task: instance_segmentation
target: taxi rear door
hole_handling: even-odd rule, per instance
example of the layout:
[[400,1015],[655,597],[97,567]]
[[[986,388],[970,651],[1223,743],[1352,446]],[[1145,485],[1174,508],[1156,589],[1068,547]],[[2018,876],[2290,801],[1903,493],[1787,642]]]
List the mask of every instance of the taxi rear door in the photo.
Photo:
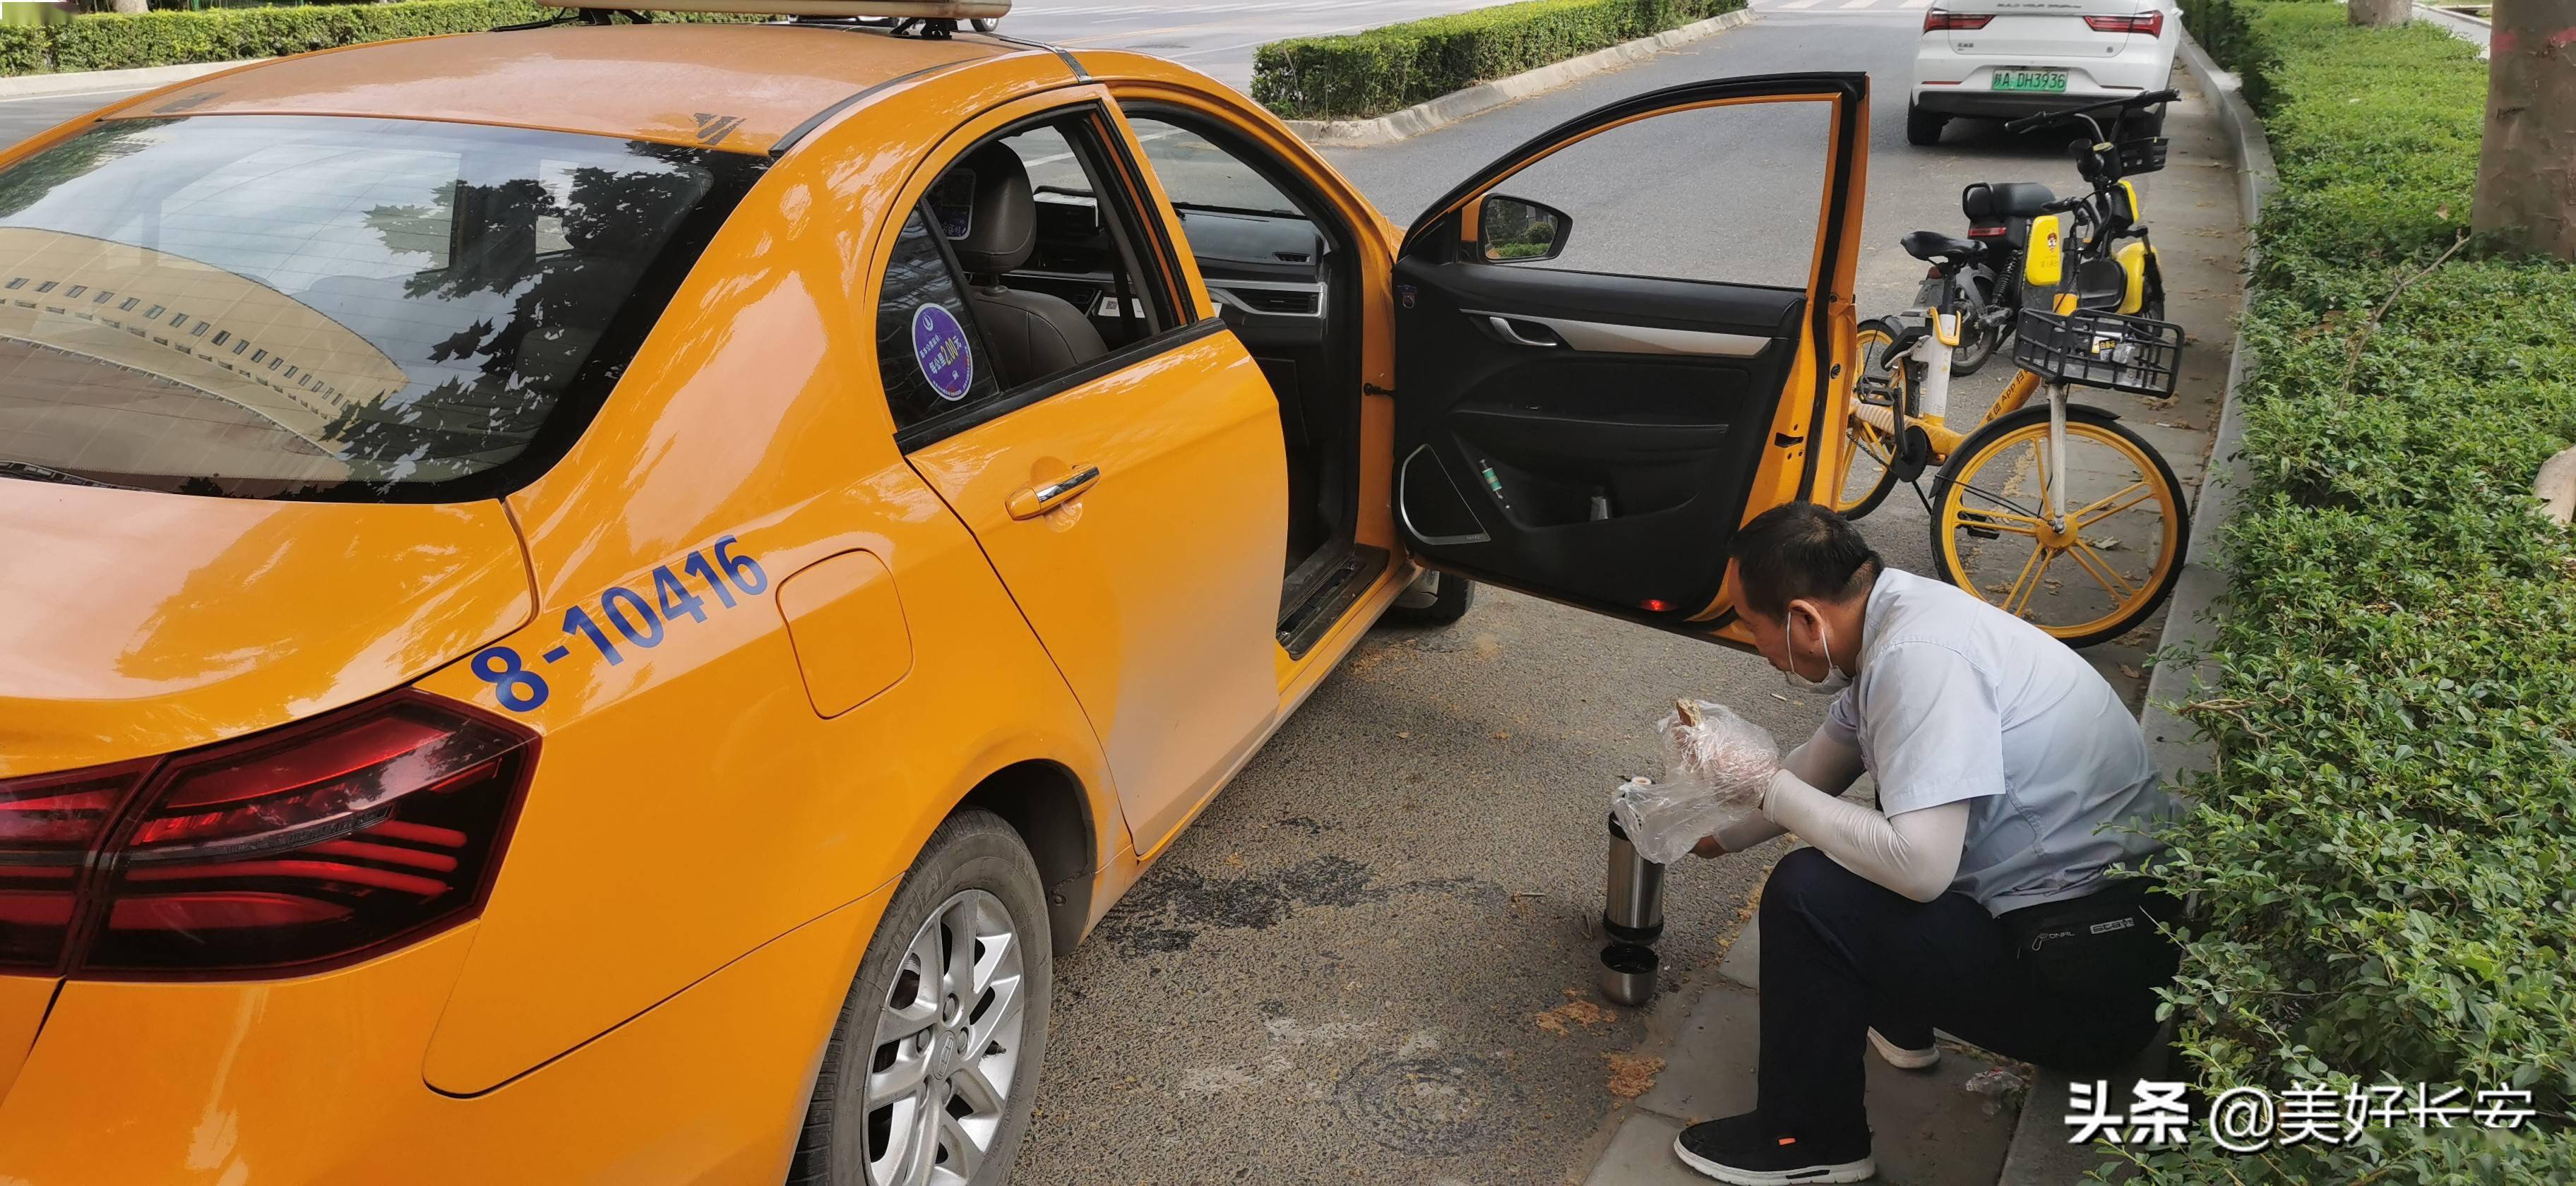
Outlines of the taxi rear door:
[[[1868,125],[1866,75],[1809,72],[1694,83],[1629,98],[1574,118],[1516,148],[1436,200],[1403,239],[1395,272],[1395,516],[1406,545],[1431,566],[1600,612],[1688,633],[1716,632],[1729,624],[1725,548],[1736,526],[1774,504],[1806,498],[1830,477],[1848,379],[1837,362],[1848,354]],[[1690,111],[1696,124],[1779,110],[1771,104],[1810,104],[1822,162],[1732,158],[1704,135],[1654,167],[1705,174],[1711,186],[1701,225],[1672,231],[1720,237],[1711,271],[1722,271],[1724,235],[1797,212],[1731,206],[1719,196],[1729,171],[1798,168],[1824,178],[1804,286],[1571,270],[1553,257],[1585,230],[1585,217],[1512,199],[1508,183],[1536,164],[1605,132]]]

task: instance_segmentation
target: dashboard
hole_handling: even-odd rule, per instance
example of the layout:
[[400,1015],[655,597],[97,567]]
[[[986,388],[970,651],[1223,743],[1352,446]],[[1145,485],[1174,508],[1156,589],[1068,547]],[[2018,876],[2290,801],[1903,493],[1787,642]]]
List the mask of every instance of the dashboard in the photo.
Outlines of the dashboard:
[[[1324,340],[1328,308],[1325,240],[1310,221],[1299,215],[1193,206],[1178,207],[1184,234],[1219,314],[1252,349],[1317,345]],[[1012,286],[1047,292],[1083,308],[1111,341],[1125,337],[1110,260],[1113,247],[1090,196],[1042,187],[1037,194],[1037,246],[1026,265],[1008,277]],[[1128,310],[1141,318],[1141,304]]]

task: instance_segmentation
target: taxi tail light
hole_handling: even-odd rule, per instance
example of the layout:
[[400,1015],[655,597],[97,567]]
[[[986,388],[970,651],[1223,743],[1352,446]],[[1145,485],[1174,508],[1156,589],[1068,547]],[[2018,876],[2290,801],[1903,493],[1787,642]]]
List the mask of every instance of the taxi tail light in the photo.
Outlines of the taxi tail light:
[[79,893],[94,850],[154,762],[143,761],[0,781],[0,970],[50,970],[58,966],[79,906]]
[[2083,18],[2088,26],[2096,32],[2111,33],[2133,33],[2152,37],[2160,35],[2164,17],[2160,10],[2143,14],[2131,16],[2087,16]]
[[1959,14],[1935,8],[1926,11],[1923,27],[1924,32],[1952,30],[1980,30],[1994,19],[1993,14]]
[[[476,913],[487,890],[535,759],[536,737],[523,727],[423,693],[405,691],[300,724],[139,766],[52,776],[104,804],[61,889],[29,885],[39,895],[12,900],[21,880],[5,874],[52,866],[0,864],[0,961],[16,964],[21,913],[37,924],[60,913],[51,959],[31,944],[26,956],[71,972],[131,977],[190,977],[315,971],[409,943]],[[7,807],[59,788],[19,785],[43,780],[0,782],[0,863],[12,857]],[[77,820],[46,821],[67,838]]]

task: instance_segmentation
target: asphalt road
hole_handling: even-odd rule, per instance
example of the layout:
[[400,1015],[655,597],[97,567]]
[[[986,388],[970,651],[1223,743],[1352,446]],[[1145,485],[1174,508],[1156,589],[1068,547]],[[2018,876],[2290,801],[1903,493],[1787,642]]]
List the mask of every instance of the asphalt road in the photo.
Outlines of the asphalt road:
[[[1254,51],[1261,43],[1296,36],[1349,32],[1378,25],[1487,6],[1500,0],[1238,0],[1208,4],[1169,0],[1134,3],[1039,2],[1021,2],[1001,26],[1002,32],[1071,47],[1135,49],[1174,59],[1238,87],[1249,87]],[[0,100],[0,144],[13,143],[136,91],[126,88]]]
[[[1059,956],[1055,1027],[1035,1125],[1014,1179],[1026,1183],[1531,1183],[1579,1180],[1607,1137],[1618,1059],[1658,1055],[1680,1012],[1604,1008],[1593,994],[1607,793],[1622,776],[1655,769],[1649,725],[1681,695],[1726,701],[1791,743],[1813,730],[1826,702],[1790,690],[1759,658],[1483,588],[1467,618],[1446,630],[1382,629],[1321,689],[1083,947]],[[1877,81],[1860,292],[1864,313],[1892,311],[1910,300],[1922,270],[1894,242],[1916,226],[1958,230],[1958,188],[1976,178],[2079,184],[2056,147],[1960,125],[1938,151],[1903,144],[1903,93],[1920,15],[1902,0],[1787,0],[1795,7],[1633,67],[1398,145],[1330,154],[1381,208],[1402,222],[1472,169],[1561,119],[1620,96],[1694,79],[1797,69],[1867,70]],[[1570,246],[1664,275],[1745,276],[1806,250],[1814,214],[1784,197],[1814,183],[1817,138],[1785,118],[1728,132],[1705,122],[1615,139],[1546,179],[1575,222]],[[2174,291],[2174,315],[2205,340],[2224,342],[2236,255],[2234,188],[2214,125],[2196,104],[2174,114],[2175,166],[2141,183]],[[1780,843],[1768,850],[1675,867],[1667,910],[1665,1003],[1712,972]],[[2101,392],[2196,482],[2225,360],[2201,349],[2171,410]],[[1863,527],[1895,565],[1929,571],[1925,512],[1902,487]],[[2098,647],[2087,655],[2136,703],[2144,643]],[[2007,372],[1999,362],[1954,392],[1954,406],[1981,408]]]

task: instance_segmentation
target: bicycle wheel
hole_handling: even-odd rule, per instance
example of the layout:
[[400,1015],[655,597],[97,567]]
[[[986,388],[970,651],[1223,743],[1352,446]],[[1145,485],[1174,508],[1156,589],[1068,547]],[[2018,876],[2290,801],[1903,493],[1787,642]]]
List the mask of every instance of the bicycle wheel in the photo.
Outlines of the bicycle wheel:
[[2067,410],[2064,507],[2069,511],[2066,530],[2052,529],[2043,516],[2049,410],[2043,405],[2023,409],[1986,424],[1961,444],[1934,480],[1931,549],[1942,578],[2080,648],[2133,630],[2163,603],[2180,575],[2189,528],[2188,512],[2178,480],[2160,453],[2106,411],[2076,404]]
[[1835,465],[1833,508],[1850,520],[1866,516],[1885,500],[1895,481],[1891,466],[1896,454],[1897,409],[1911,404],[1912,392],[1910,370],[1887,357],[1896,337],[1895,326],[1883,319],[1871,319],[1858,326],[1857,349],[1860,365],[1854,381],[1852,410],[1847,418],[1846,446]]

